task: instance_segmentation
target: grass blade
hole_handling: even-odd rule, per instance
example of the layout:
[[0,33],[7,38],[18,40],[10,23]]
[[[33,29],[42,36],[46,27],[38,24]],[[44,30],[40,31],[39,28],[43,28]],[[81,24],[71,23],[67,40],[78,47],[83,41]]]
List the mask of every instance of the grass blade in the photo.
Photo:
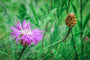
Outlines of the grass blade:
[[36,20],[35,19],[36,26],[37,24],[39,27],[39,23],[37,15],[33,5],[32,2],[31,2],[29,6],[30,6],[31,9]]
[[85,18],[83,26],[83,28],[84,30],[86,26],[90,19],[90,11]]

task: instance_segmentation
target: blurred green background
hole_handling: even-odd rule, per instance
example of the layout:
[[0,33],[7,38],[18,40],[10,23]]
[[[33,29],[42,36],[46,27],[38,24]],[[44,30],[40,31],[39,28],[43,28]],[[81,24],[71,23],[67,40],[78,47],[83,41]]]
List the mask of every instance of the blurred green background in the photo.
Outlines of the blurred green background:
[[[43,42],[43,48],[42,45],[42,41],[40,41],[35,47],[33,43],[32,45],[27,47],[23,54],[21,58],[21,60],[78,60],[90,60],[90,0],[0,0],[0,60],[17,60],[23,47],[18,41],[18,43],[16,46],[16,42],[13,37],[10,36],[10,32],[11,32],[10,26],[14,26],[15,22],[19,21],[18,20],[22,21],[26,19],[28,21],[35,26],[32,28],[41,28],[39,29],[44,30],[43,35],[44,33]],[[48,53],[49,47],[61,40],[65,37],[68,31],[69,27],[68,28],[65,24],[66,15],[67,17],[68,13],[71,13],[72,11],[75,15],[77,19],[77,25],[74,27],[73,27],[72,31],[66,40],[52,48],[51,49]],[[85,39],[86,38],[88,39]]]

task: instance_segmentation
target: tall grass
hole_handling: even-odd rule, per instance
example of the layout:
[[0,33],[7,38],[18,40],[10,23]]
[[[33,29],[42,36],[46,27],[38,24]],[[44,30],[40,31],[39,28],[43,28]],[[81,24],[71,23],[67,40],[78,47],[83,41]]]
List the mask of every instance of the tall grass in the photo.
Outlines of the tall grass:
[[[39,42],[39,43],[34,46],[33,42],[32,45],[27,47],[21,56],[20,60],[89,60],[90,58],[90,47],[89,49],[90,43],[90,22],[90,11],[89,7],[90,3],[89,0],[15,0],[17,1],[11,0],[0,0],[0,60],[17,60],[19,56],[21,51],[22,51],[23,47],[20,43],[19,45],[19,40],[16,46],[16,42],[13,37],[10,36],[10,30],[11,32],[10,26],[14,26],[15,23],[19,20],[24,21],[22,20],[26,19],[28,23],[29,20],[30,22],[33,26],[33,30],[35,28],[39,28],[44,31],[43,33],[44,35],[43,40]],[[68,36],[67,39],[63,40],[63,39],[66,35],[68,31],[69,27],[68,28],[65,24],[65,21],[67,14],[71,13],[72,11],[75,15],[77,19],[77,24],[76,26],[72,28],[72,30]],[[88,40],[85,40],[85,37],[88,36]]]

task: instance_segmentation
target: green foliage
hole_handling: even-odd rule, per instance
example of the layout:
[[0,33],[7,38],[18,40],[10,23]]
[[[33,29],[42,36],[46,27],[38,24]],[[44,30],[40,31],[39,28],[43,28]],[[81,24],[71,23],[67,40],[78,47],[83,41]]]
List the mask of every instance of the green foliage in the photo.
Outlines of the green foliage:
[[52,19],[57,9],[56,8],[52,10],[51,10],[47,17],[45,19],[43,25],[44,28],[48,22]]
[[85,18],[83,26],[83,28],[84,30],[86,26],[90,19],[90,11]]
[[26,12],[26,8],[24,4],[21,4],[19,10],[19,18],[22,20],[26,19],[25,18]]
[[32,3],[31,1],[30,5],[29,5],[32,10],[33,14],[35,18],[35,22],[38,27],[39,25],[38,17],[37,16],[34,8]]
[[74,4],[72,4],[73,9],[76,16],[77,10]]
[[[76,58],[78,57],[79,60],[81,59],[81,36],[80,38],[81,34],[80,33],[82,32],[81,29],[80,9],[80,1],[78,0],[0,0],[0,60],[17,60],[23,47],[19,42],[19,40],[17,44],[16,45],[16,41],[14,39],[10,34],[11,31],[10,26],[14,26],[14,25],[18,20],[22,20],[21,21],[25,19],[31,23],[32,26],[33,24],[33,28],[39,28],[44,31],[43,33],[47,32],[43,38],[44,42],[44,47],[42,47],[42,41],[35,45],[32,42],[32,45],[27,47],[23,54],[21,58],[21,60],[77,60]],[[90,1],[88,0],[83,0],[82,11],[82,17],[83,37],[83,53],[84,60],[89,60],[90,58],[90,24],[90,10],[89,12]],[[65,24],[65,20],[67,15],[67,11],[68,13],[72,12],[76,14],[75,15],[77,19],[77,24],[76,26],[72,28],[72,32],[70,32],[70,34],[67,39],[59,44],[58,44],[50,49],[51,45],[52,46],[59,41],[61,41],[66,35],[69,28]],[[85,37],[88,36],[88,40],[85,40]],[[42,58],[42,54],[43,52],[43,56]],[[68,4],[69,2],[69,6]],[[49,52],[47,51],[49,50]],[[76,55],[77,53],[77,57]]]

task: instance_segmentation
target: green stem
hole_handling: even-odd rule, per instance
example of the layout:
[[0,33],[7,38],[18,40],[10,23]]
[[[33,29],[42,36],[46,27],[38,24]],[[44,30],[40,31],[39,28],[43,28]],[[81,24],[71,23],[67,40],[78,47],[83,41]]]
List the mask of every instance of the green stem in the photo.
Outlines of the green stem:
[[[83,55],[83,38],[82,40],[83,32],[82,21],[82,0],[80,0],[80,13],[81,25],[81,55]],[[83,56],[81,56],[81,59],[83,60]]]
[[19,60],[20,60],[21,57],[27,46],[23,46],[23,48],[18,59]]
[[55,44],[50,47],[47,53],[49,53],[49,52],[51,49],[52,48],[64,41],[66,40],[66,39],[69,35],[72,28],[69,28],[67,35],[65,36],[63,40],[61,40]]
[[43,58],[42,59],[42,60],[45,59],[45,58],[48,54],[52,48],[64,41],[65,41],[68,36],[69,36],[70,32],[72,29],[73,28],[69,28],[67,35],[65,36],[63,40],[61,40],[53,45],[52,44],[47,52],[47,55]]

